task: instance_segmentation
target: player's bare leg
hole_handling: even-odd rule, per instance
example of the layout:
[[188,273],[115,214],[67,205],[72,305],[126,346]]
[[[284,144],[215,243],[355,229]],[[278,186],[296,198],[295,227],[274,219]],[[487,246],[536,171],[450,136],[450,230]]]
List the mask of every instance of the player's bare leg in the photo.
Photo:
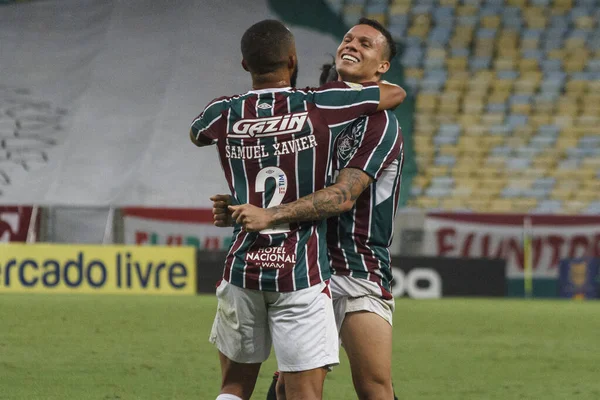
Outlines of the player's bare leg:
[[392,335],[392,326],[376,313],[359,311],[346,314],[340,333],[351,367],[353,383],[359,400],[390,400],[394,398],[391,375]]
[[[325,367],[305,371],[297,372],[280,372],[280,379],[283,378],[282,382],[278,382],[278,385],[282,385],[285,381],[285,395],[284,400],[322,400],[324,380],[328,371]],[[278,392],[278,400],[282,400],[279,396]]]
[[280,375],[277,381],[275,390],[276,394],[276,400],[287,400],[285,390],[285,384],[283,375],[280,374]]
[[219,353],[222,375],[221,394],[231,394],[236,396],[243,400],[249,400],[253,392],[262,363],[244,364],[235,362],[231,360],[226,356],[220,352]]

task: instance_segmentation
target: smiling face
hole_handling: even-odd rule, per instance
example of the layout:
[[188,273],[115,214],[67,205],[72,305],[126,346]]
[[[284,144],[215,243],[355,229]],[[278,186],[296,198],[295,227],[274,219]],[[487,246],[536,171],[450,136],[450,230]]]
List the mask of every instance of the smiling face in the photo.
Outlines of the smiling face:
[[368,25],[361,24],[353,27],[346,34],[337,50],[336,57],[336,69],[342,80],[358,83],[379,80],[381,75],[389,69],[390,64],[386,57],[387,51],[387,43],[384,35],[376,29]]

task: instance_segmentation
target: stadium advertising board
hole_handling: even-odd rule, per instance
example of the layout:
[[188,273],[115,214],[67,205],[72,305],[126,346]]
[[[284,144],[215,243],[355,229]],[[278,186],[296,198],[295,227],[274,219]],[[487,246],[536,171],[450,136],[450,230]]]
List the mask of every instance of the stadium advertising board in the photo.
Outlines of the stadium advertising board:
[[561,261],[559,271],[559,295],[564,298],[581,299],[595,299],[600,297],[600,258],[581,258],[577,259],[566,259]]
[[392,292],[395,297],[408,297],[418,299],[436,298],[458,296],[466,296],[501,297],[506,295],[506,282],[505,261],[497,259],[469,259],[430,257],[393,257],[392,270],[393,275]]
[[[0,243],[15,242],[25,242],[27,239],[27,235],[32,213],[32,207],[28,206],[0,206]],[[39,221],[39,218],[36,222],[36,228]]]
[[193,246],[201,250],[227,250],[231,241],[231,229],[216,228],[213,224],[212,209],[195,209],[141,208],[122,208],[124,239],[124,244],[146,245]]
[[[461,214],[434,213],[426,215],[422,254],[433,256],[473,258],[501,258],[507,261],[507,279],[524,278],[523,227],[525,215]],[[558,278],[559,261],[564,258],[593,257],[600,257],[600,216],[553,216],[531,215],[533,237],[531,241],[533,278]]]
[[100,293],[192,295],[196,293],[196,270],[195,249],[191,247],[153,247],[85,245],[23,244],[2,244],[0,248],[0,293],[12,292],[75,293]]

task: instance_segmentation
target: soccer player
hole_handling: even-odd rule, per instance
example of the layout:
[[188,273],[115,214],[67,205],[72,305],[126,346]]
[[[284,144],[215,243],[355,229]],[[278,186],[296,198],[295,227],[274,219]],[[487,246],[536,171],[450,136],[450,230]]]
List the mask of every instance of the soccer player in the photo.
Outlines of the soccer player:
[[[394,304],[390,289],[391,275],[389,248],[391,241],[400,185],[402,161],[402,140],[396,117],[390,112],[382,112],[356,121],[339,136],[336,143],[337,153],[333,160],[333,168],[338,177],[335,185],[294,202],[267,209],[261,209],[248,205],[233,207],[233,217],[249,231],[265,228],[281,222],[293,222],[331,217],[328,221],[328,246],[333,274],[331,285],[337,325],[350,362],[355,389],[360,399],[395,399],[391,380],[392,316]],[[390,61],[395,55],[395,45],[388,31],[377,22],[362,18],[345,36],[336,54],[337,71],[342,79],[354,82],[376,81],[388,70]],[[227,217],[222,197],[215,197],[216,222],[221,224]],[[321,78],[337,79],[336,70],[326,66]],[[278,399],[283,400],[282,383],[285,379],[279,378]],[[338,194],[327,197],[326,190]],[[268,399],[274,399],[272,387]]]
[[[266,207],[291,202],[325,187],[334,139],[347,126],[359,117],[398,106],[405,96],[404,91],[397,86],[383,83],[347,84],[343,82],[331,83],[315,90],[296,90],[289,86],[297,70],[297,60],[293,36],[279,21],[265,20],[254,25],[245,32],[241,41],[242,65],[252,76],[252,90],[244,94],[214,99],[193,122],[190,132],[191,139],[198,146],[217,144],[221,163],[235,203]],[[221,393],[216,400],[250,399],[261,364],[268,357],[271,345],[275,348],[279,368],[286,383],[285,393],[288,399],[320,399],[327,366],[338,364],[338,341],[328,283],[330,273],[325,240],[325,224],[319,221],[304,223],[283,223],[255,232],[249,232],[236,224],[232,245],[227,255],[223,277],[217,288],[218,307],[210,339],[219,350],[222,374]]]

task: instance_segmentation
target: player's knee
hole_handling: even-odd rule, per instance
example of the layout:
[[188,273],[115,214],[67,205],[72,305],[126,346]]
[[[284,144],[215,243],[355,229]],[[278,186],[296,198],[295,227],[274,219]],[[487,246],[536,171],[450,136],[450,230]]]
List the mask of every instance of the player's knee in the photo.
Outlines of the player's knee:
[[276,386],[276,392],[277,400],[286,400],[285,385],[282,379],[280,378],[277,383]]
[[374,377],[370,379],[364,379],[355,383],[355,389],[358,396],[359,400],[392,400],[394,397],[392,383],[386,379]]

